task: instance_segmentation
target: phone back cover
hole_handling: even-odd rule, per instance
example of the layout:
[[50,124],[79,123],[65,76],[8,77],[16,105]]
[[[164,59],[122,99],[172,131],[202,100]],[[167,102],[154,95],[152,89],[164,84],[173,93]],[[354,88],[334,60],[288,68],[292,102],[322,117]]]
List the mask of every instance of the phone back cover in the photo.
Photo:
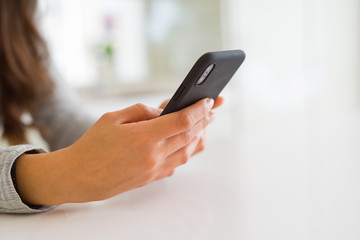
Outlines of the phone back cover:
[[[209,98],[216,99],[222,90],[230,80],[245,59],[245,53],[241,50],[230,50],[232,51],[211,52],[203,54],[194,65],[162,113],[162,115],[180,110],[204,98]],[[205,70],[210,64],[215,64],[215,66],[205,81],[200,85],[196,86],[196,82],[201,76]]]

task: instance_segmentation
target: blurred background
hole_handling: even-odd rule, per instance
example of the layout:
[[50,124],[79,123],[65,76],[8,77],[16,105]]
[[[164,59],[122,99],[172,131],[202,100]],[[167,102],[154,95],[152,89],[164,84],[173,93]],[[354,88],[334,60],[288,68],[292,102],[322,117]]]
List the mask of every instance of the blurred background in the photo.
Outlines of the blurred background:
[[360,239],[360,15],[360,2],[356,0],[113,0],[60,0],[52,1],[40,0],[40,21],[43,32],[49,44],[55,66],[61,78],[77,91],[86,109],[99,116],[106,111],[117,110],[139,102],[155,107],[172,95],[198,57],[205,52],[232,49],[243,49],[247,55],[245,62],[222,94],[226,97],[225,105],[217,111],[217,120],[209,129],[208,149],[190,167],[182,169],[177,177],[188,176],[195,169],[204,169],[223,172],[220,189],[225,188],[231,192],[219,192],[228,199],[211,203],[217,217],[212,220],[218,230],[205,239],[218,239],[222,236],[228,239]]

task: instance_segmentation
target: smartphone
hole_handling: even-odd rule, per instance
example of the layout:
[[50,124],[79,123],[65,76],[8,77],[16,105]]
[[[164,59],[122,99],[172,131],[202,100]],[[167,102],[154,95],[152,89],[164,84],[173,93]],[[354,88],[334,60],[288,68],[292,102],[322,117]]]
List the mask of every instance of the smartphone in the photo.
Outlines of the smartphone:
[[243,62],[245,58],[245,53],[241,50],[229,50],[231,51],[208,52],[201,56],[196,62],[175,93],[161,114],[162,115],[178,111],[204,98],[211,98],[215,100]]

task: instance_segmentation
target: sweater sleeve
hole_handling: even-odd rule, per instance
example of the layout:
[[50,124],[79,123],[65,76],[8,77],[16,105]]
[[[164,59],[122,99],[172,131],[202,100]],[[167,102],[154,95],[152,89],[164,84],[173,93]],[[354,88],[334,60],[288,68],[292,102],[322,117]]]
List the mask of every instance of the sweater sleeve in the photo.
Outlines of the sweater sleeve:
[[36,213],[43,212],[49,210],[53,208],[52,206],[39,206],[33,207],[29,206],[22,202],[22,201],[14,186],[11,176],[11,169],[14,163],[21,154],[32,151],[30,152],[44,153],[46,150],[30,145],[17,145],[4,148],[0,148],[0,213]]
[[[56,82],[56,86],[54,92],[50,97],[43,99],[38,108],[37,120],[40,125],[45,127],[46,131],[41,130],[43,137],[48,144],[50,151],[54,151],[68,146],[75,142],[95,121],[95,118],[83,110],[79,100],[77,100],[75,94],[71,92],[71,89],[62,83]],[[53,208],[52,206],[29,206],[23,203],[14,186],[11,176],[11,170],[14,163],[19,156],[27,152],[31,152],[44,153],[45,149],[30,145],[18,145],[0,149],[0,213],[37,213],[49,210]]]

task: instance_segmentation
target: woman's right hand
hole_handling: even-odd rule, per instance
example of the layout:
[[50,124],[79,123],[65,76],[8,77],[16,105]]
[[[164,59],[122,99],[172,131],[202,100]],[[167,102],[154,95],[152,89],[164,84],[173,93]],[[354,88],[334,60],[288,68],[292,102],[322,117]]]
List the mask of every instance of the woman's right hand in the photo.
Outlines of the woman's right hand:
[[196,149],[199,139],[199,134],[213,119],[213,114],[210,110],[215,103],[210,99],[204,99],[180,111],[159,117],[162,110],[148,107],[140,104],[118,111],[104,114],[78,141],[68,147],[52,153],[36,154],[24,154],[18,160],[16,169],[18,186],[22,198],[27,204],[42,205],[56,205],[72,202],[86,202],[106,199],[124,192],[147,184],[159,179],[172,175],[175,168],[185,163]]

